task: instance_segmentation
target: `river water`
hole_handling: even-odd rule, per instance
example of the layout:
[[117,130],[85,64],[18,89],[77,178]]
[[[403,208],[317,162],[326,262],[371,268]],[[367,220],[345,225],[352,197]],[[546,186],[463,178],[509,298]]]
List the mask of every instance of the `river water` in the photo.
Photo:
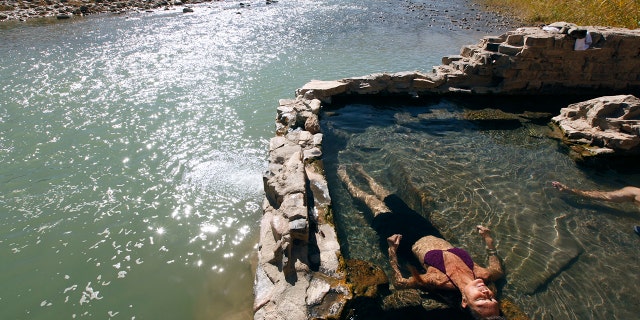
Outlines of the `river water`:
[[[428,70],[444,55],[458,53],[461,45],[476,43],[482,35],[502,33],[501,27],[487,27],[486,19],[474,20],[479,11],[463,1],[327,1],[285,0],[269,5],[256,1],[241,9],[239,2],[223,1],[195,6],[194,14],[183,14],[179,9],[61,21],[0,24],[0,234],[0,307],[3,319],[251,319],[253,272],[262,200],[262,179],[268,142],[274,131],[275,108],[279,98],[292,98],[294,90],[313,78],[327,80],[385,71]],[[532,313],[546,309],[530,296],[516,289],[510,293]],[[621,230],[607,241],[634,243],[627,230]],[[612,263],[605,276],[636,267]],[[525,236],[498,231],[512,243],[526,240]],[[605,215],[608,220],[627,219],[626,227],[633,216]],[[557,309],[588,308],[572,301]],[[623,305],[626,295],[616,307],[633,311],[635,307]],[[573,318],[562,311],[554,319]]]

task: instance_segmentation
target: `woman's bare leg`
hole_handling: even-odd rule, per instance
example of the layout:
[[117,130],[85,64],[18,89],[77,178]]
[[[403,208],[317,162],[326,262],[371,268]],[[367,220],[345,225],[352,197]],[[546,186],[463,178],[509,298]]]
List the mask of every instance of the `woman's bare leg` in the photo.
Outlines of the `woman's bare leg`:
[[367,193],[355,186],[346,172],[346,169],[344,165],[340,165],[338,169],[338,175],[347,188],[351,195],[356,198],[362,201],[370,208],[374,215],[374,217],[382,213],[390,212],[390,209],[379,199],[375,196]]
[[378,184],[374,179],[365,172],[361,164],[355,164],[354,166],[357,171],[362,175],[364,176],[375,195],[380,199],[384,199],[391,194],[390,193],[390,192],[383,187]]

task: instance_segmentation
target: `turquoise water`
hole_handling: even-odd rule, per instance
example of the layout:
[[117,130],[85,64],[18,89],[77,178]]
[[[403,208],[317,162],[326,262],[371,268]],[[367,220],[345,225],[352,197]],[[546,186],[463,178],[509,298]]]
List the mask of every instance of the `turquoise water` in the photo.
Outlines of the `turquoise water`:
[[[242,10],[236,2],[218,2],[197,6],[194,15],[175,10],[71,20],[0,24],[0,247],[0,307],[3,319],[252,319],[253,271],[262,201],[262,180],[268,141],[273,135],[277,99],[293,97],[293,91],[312,79],[330,80],[382,71],[429,70],[444,55],[457,53],[462,45],[476,43],[482,35],[502,33],[480,22],[466,29],[455,22],[478,13],[460,1],[379,2],[351,1],[282,1],[270,6],[257,2]],[[546,138],[546,124],[525,122],[499,130],[459,120],[468,104],[443,100],[412,108],[375,108],[354,104],[339,110],[338,115],[323,118],[327,129],[327,167],[358,161],[387,187],[410,186],[433,200],[427,212],[456,242],[482,257],[482,245],[471,231],[477,222],[492,226],[508,274],[501,291],[535,319],[635,318],[639,311],[634,295],[639,291],[638,240],[630,226],[639,224],[637,208],[631,205],[610,205],[558,194],[549,184],[554,179],[585,188],[613,189],[628,184],[640,185],[640,176],[578,167],[554,141]],[[386,259],[363,215],[334,179],[336,208],[345,208],[340,233],[348,255],[386,265]],[[475,107],[495,107],[486,102],[469,102]]]
[[269,6],[256,2],[242,10],[237,2],[225,1],[196,6],[193,15],[174,10],[69,20],[1,24],[0,29],[0,264],[0,307],[3,319],[251,319],[253,272],[262,200],[262,181],[268,141],[273,134],[277,99],[292,97],[294,90],[313,78],[327,80],[384,71],[429,70],[444,55],[457,53],[463,44],[475,43],[488,32],[484,25],[462,29],[443,8],[466,10],[463,2],[453,1],[446,3],[422,1],[430,7],[412,11],[406,4],[388,1],[283,1]]

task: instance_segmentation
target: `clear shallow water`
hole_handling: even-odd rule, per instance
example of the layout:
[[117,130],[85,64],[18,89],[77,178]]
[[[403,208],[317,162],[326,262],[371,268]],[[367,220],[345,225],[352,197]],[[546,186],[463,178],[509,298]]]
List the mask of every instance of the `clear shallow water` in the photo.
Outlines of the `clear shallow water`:
[[[184,15],[178,10],[120,16],[103,16],[59,22],[8,23],[0,25],[0,211],[0,307],[3,319],[59,319],[82,318],[148,319],[251,319],[253,267],[262,199],[261,177],[278,99],[292,97],[294,90],[313,78],[326,80],[384,71],[429,70],[443,55],[457,53],[463,44],[476,43],[487,31],[482,28],[461,29],[444,11],[412,11],[395,2],[335,1],[283,1],[269,7],[255,1],[249,9],[240,9],[237,2],[224,2],[196,6],[196,13]],[[450,2],[447,8],[464,8],[464,3]],[[442,4],[422,1],[435,9]]]
[[[545,123],[510,121],[486,126],[479,122],[465,121],[464,112],[475,112],[466,107],[496,107],[502,104],[498,101],[453,101],[444,99],[419,106],[376,106],[353,104],[327,112],[323,115],[325,139],[325,154],[332,192],[339,234],[346,245],[346,256],[375,262],[390,271],[385,253],[379,246],[377,233],[371,228],[367,209],[354,201],[335,176],[336,165],[358,163],[387,189],[398,194],[429,218],[453,244],[468,248],[479,263],[486,265],[483,243],[474,231],[474,225],[481,224],[491,227],[506,270],[506,281],[500,284],[502,296],[510,299],[533,319],[635,319],[640,309],[636,302],[640,286],[638,258],[640,238],[631,229],[640,222],[638,208],[631,204],[608,204],[560,194],[549,184],[556,179],[576,187],[608,190],[628,185],[640,185],[640,175],[591,169],[577,166],[555,140],[546,137],[549,131]],[[417,193],[425,198],[425,207],[421,209],[414,201]],[[533,101],[525,102],[520,104],[544,106]],[[360,187],[367,191],[366,184],[360,180]],[[348,170],[356,180],[358,175]]]

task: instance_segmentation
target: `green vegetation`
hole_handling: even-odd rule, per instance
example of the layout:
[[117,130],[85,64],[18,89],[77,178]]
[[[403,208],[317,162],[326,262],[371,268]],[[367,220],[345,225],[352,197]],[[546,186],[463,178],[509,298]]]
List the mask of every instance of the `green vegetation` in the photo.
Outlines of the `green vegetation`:
[[573,23],[584,26],[588,25],[599,26],[607,26],[622,27],[633,29],[640,27],[640,0],[565,0],[561,1],[553,0],[478,0],[489,6],[491,10],[500,11],[505,11],[510,14],[514,15],[529,24],[545,23],[546,24],[559,21],[564,21]]

